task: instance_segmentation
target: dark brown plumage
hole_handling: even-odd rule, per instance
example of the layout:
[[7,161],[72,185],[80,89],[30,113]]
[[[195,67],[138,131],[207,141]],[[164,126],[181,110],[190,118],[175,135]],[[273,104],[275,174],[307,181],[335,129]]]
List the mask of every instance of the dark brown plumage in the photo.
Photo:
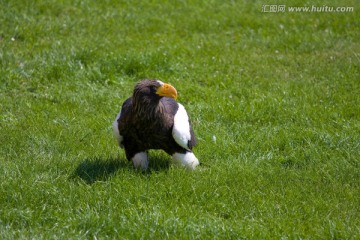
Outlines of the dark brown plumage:
[[118,139],[119,145],[125,149],[126,156],[128,160],[132,160],[135,166],[145,169],[148,167],[147,151],[150,149],[161,149],[173,157],[175,161],[180,162],[181,164],[193,169],[200,163],[192,152],[192,148],[196,145],[197,141],[186,112],[183,106],[176,101],[177,93],[175,88],[158,80],[150,80],[146,79],[139,82],[135,87],[132,96],[123,103],[121,110],[113,124],[114,132]]

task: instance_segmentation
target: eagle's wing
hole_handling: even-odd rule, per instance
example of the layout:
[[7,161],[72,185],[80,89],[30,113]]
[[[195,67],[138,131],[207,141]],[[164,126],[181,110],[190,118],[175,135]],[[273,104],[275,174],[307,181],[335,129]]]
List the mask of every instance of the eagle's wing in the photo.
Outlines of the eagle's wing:
[[124,147],[122,143],[123,141],[123,137],[124,136],[120,135],[118,124],[118,120],[120,119],[121,115],[121,108],[120,111],[117,115],[112,125],[113,128],[113,132],[114,136],[118,141],[119,146],[122,148]]
[[124,129],[126,126],[126,122],[132,107],[132,99],[130,98],[128,98],[123,104],[113,123],[113,131],[114,135],[118,141],[120,147],[123,148],[124,148],[123,143],[123,137],[120,133],[121,129]]
[[190,151],[192,150],[192,147],[196,145],[196,140],[195,135],[190,123],[188,115],[184,107],[184,106],[179,103],[178,104],[178,108],[176,113],[174,117],[174,123],[172,131],[172,135],[175,141],[182,147]]

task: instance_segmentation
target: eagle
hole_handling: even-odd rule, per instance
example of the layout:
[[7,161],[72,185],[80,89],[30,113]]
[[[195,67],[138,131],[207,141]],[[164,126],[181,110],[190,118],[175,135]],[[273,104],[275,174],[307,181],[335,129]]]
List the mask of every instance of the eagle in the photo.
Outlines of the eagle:
[[126,99],[122,106],[113,123],[113,128],[114,134],[117,139],[119,146],[125,150],[125,155],[128,160],[133,162],[134,167],[138,169],[147,170],[149,162],[148,157],[148,150],[153,149],[161,149],[173,157],[174,162],[190,169],[195,169],[199,162],[191,149],[197,144],[196,138],[187,113],[183,105],[177,102],[177,90],[171,85],[156,79],[144,79],[137,83],[134,88],[132,96]]

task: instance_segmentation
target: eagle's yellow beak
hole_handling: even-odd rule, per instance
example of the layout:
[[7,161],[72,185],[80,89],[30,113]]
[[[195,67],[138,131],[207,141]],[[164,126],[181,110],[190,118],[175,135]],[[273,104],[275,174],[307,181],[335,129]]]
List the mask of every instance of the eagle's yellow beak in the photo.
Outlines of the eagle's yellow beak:
[[169,84],[165,83],[159,87],[156,92],[157,95],[165,97],[169,97],[175,99],[177,98],[177,90],[172,86]]

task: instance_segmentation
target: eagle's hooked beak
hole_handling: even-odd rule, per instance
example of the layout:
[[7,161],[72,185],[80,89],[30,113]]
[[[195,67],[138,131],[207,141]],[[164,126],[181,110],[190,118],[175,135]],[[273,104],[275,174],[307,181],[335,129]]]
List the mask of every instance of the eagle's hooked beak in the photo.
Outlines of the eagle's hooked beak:
[[169,84],[165,83],[159,87],[156,92],[157,95],[165,97],[169,97],[175,99],[177,99],[177,90],[172,86]]

